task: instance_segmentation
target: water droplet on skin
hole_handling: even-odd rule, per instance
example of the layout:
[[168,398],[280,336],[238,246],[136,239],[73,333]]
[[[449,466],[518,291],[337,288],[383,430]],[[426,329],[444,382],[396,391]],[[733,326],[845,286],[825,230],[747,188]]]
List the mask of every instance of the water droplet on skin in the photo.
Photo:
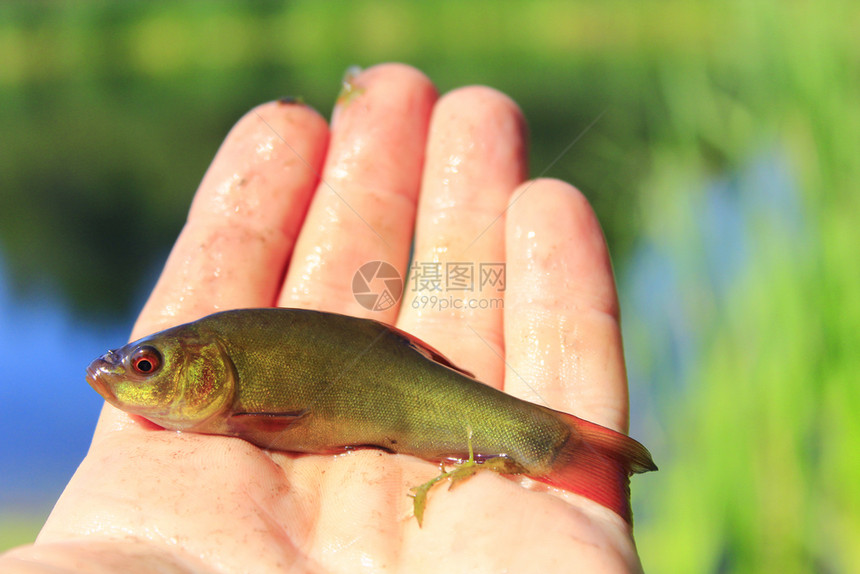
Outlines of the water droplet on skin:
[[246,179],[237,172],[230,177],[219,184],[215,189],[214,195],[211,200],[211,204],[215,210],[226,214],[238,212],[240,205],[238,202],[234,203],[234,198],[246,183]]
[[271,160],[272,154],[274,147],[274,141],[270,138],[265,141],[258,144],[256,148],[256,153],[264,160]]
[[463,160],[462,156],[456,155],[449,156],[447,161],[444,165],[442,171],[446,174],[455,174],[459,173],[461,164]]
[[354,136],[351,141],[349,147],[343,149],[332,166],[327,172],[326,176],[326,180],[330,182],[336,180],[348,178],[351,173],[356,170],[356,164],[360,163],[362,154],[368,145],[364,137]]

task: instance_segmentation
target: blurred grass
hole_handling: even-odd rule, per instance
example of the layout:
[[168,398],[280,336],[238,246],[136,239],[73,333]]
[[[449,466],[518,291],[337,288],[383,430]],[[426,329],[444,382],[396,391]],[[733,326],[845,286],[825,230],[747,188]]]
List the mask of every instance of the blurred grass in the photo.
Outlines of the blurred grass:
[[[659,572],[852,572],[860,570],[860,556],[856,544],[860,530],[860,426],[857,422],[860,328],[860,263],[856,254],[860,232],[853,221],[860,205],[856,181],[860,164],[860,112],[856,57],[840,39],[841,22],[857,20],[844,4],[790,3],[787,10],[762,1],[745,7],[746,30],[739,29],[734,57],[691,62],[691,68],[666,70],[667,131],[648,183],[643,184],[649,228],[642,234],[659,243],[679,244],[701,235],[684,216],[689,199],[679,196],[707,174],[703,151],[716,149],[730,171],[759,150],[775,147],[789,159],[790,176],[800,186],[800,223],[776,219],[778,202],[758,208],[748,201],[743,209],[748,233],[746,264],[723,297],[715,295],[714,283],[695,267],[706,255],[691,247],[684,280],[685,309],[701,347],[680,396],[666,397],[657,409],[666,444],[669,466],[649,483],[647,514],[653,521],[636,529],[644,563]],[[731,92],[715,89],[715,78],[731,79]],[[742,202],[757,190],[742,189]]]
[[32,543],[41,528],[43,521],[40,517],[35,517],[29,514],[24,513],[20,514],[17,513],[0,517],[0,552],[25,544]]
[[[662,327],[625,314],[628,351],[644,366],[634,380],[633,396],[652,397],[640,425],[662,471],[634,479],[638,545],[648,572],[860,572],[860,421],[860,352],[860,232],[856,222],[860,207],[860,82],[857,39],[860,8],[850,1],[615,1],[607,2],[431,2],[407,5],[366,1],[350,3],[157,4],[96,2],[0,5],[0,174],[0,242],[20,282],[53,281],[81,310],[102,312],[130,304],[146,270],[159,263],[180,225],[192,191],[226,130],[245,110],[262,101],[286,94],[300,95],[323,112],[331,107],[339,75],[348,65],[400,59],[423,69],[444,91],[465,83],[487,83],[508,93],[522,105],[533,132],[532,171],[536,175],[604,109],[607,115],[547,174],[576,182],[596,205],[623,280],[644,244],[656,246],[676,263],[677,311],[692,358],[679,370],[658,359]],[[720,179],[734,180],[744,234],[739,244],[730,237],[708,237],[696,212],[707,208],[708,187]],[[767,190],[772,181],[744,178],[750,166],[774,154],[796,190],[796,214]],[[731,275],[708,267],[710,245],[728,252],[739,262]]]

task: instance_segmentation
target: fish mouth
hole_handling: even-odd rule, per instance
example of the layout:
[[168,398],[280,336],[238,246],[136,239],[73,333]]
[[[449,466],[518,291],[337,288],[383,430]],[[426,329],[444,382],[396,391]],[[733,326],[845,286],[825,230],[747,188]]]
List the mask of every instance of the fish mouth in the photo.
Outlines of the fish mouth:
[[104,377],[114,374],[115,368],[122,363],[122,355],[115,350],[108,350],[105,354],[93,361],[86,369],[86,380],[99,394],[107,400],[112,401],[115,397]]
[[86,380],[101,396],[108,400],[114,398],[103,378],[103,367],[97,363],[103,362],[99,359],[88,366],[86,370]]

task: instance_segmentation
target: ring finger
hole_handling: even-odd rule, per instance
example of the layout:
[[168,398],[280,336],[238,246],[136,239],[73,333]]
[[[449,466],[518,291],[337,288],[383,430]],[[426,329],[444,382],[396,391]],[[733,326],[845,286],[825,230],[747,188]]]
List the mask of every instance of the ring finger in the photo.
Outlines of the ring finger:
[[501,388],[503,377],[502,307],[504,284],[504,215],[510,195],[526,174],[525,124],[517,105],[503,94],[485,87],[466,87],[447,94],[437,105],[432,118],[418,214],[413,262],[407,291],[409,300],[404,302],[398,326],[421,337],[444,353],[455,363],[472,371],[480,380]]

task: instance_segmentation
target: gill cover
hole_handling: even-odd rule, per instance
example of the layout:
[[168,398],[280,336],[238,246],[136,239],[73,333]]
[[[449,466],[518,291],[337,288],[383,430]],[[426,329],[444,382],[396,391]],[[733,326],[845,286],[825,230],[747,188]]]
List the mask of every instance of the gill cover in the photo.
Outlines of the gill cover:
[[225,410],[233,401],[236,388],[236,380],[235,369],[231,360],[221,344],[215,339],[204,340],[203,338],[194,337],[180,341],[180,352],[183,358],[180,376],[176,377],[175,383],[178,387],[167,413],[167,421],[153,421],[166,427],[179,430],[192,429]]

